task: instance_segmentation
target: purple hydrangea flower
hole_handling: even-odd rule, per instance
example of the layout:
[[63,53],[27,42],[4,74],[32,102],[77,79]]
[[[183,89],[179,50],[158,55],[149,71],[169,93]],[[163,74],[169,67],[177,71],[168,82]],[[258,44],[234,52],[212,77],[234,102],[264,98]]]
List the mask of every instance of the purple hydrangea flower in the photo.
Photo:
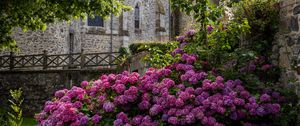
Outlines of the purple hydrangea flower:
[[98,100],[97,100],[100,105],[101,105],[105,102],[106,98],[106,97],[102,95],[98,97]]
[[275,114],[279,112],[280,112],[280,108],[281,108],[280,104],[276,103],[274,104],[272,104],[271,109],[273,114]]
[[256,65],[254,64],[250,64],[248,67],[250,68],[247,68],[251,71],[254,71],[256,69]]
[[173,56],[175,56],[177,54],[183,54],[184,52],[182,49],[178,48],[177,48],[170,54]]
[[114,122],[114,126],[122,126],[123,122],[121,119],[116,119]]
[[175,39],[180,42],[184,42],[185,40],[185,36],[179,36]]
[[173,125],[177,125],[178,124],[178,120],[177,117],[171,117],[168,119],[168,123],[172,124]]
[[123,105],[127,103],[128,103],[128,102],[125,95],[118,95],[120,96],[116,96],[114,99],[114,103],[118,105]]
[[75,108],[80,108],[78,109],[82,108],[82,103],[80,101],[76,101],[73,105]]
[[213,31],[214,28],[210,25],[207,27],[207,29],[209,32]]
[[157,115],[157,114],[163,110],[163,107],[160,105],[155,104],[155,105],[150,108],[149,113],[151,116]]
[[265,71],[269,70],[272,66],[273,65],[267,64],[266,64],[262,66],[261,69],[261,70]]
[[141,122],[143,118],[141,115],[139,115],[135,116],[132,120],[132,124],[135,125],[139,125]]
[[194,114],[190,113],[191,114],[186,115],[185,119],[186,123],[191,124],[195,122],[195,118]]
[[121,113],[117,114],[116,118],[117,116],[117,119],[121,119],[124,123],[127,123],[129,120],[127,116],[124,112],[119,112]]
[[272,95],[272,97],[277,99],[280,98],[280,93],[278,92],[273,92]]
[[169,117],[167,114],[163,114],[162,116],[162,120],[165,121],[167,121]]
[[187,45],[187,42],[184,42],[180,43],[180,48],[186,47],[184,46]]
[[64,90],[60,90],[55,92],[55,97],[60,98],[61,98],[65,95],[65,91]]
[[88,81],[84,81],[81,83],[81,87],[84,88],[88,86],[89,84],[89,82]]
[[113,89],[117,92],[115,93],[121,94],[126,90],[126,86],[123,84],[118,84],[113,87]]
[[258,107],[256,111],[257,115],[262,116],[264,116],[266,113],[264,107],[260,106],[261,107]]
[[59,100],[62,102],[67,102],[71,101],[71,98],[68,96],[64,96]]
[[247,99],[250,97],[250,93],[247,91],[241,91],[240,95],[241,95],[242,98]]
[[105,102],[103,105],[103,109],[107,112],[111,112],[114,111],[115,105],[113,103],[109,102]]
[[84,116],[80,118],[80,121],[82,125],[86,125],[88,123],[89,119],[87,116]]
[[194,36],[196,34],[196,30],[192,29],[187,32],[186,33],[187,36]]
[[182,99],[178,98],[175,103],[176,107],[180,107],[184,105],[184,101]]
[[267,94],[263,94],[262,96],[261,94],[260,101],[263,102],[267,102],[271,100],[271,97]]
[[144,100],[138,105],[139,109],[144,110],[149,109],[151,105],[149,102],[150,101],[146,101]]
[[91,119],[94,124],[100,123],[98,122],[101,120],[102,116],[100,116],[97,114],[95,115],[91,118]]

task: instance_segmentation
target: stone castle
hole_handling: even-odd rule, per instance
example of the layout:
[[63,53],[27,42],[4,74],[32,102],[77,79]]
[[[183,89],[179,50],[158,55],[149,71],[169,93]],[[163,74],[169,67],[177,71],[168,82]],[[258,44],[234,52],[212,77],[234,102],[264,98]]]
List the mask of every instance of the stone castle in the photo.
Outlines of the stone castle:
[[[96,78],[103,73],[108,73],[117,72],[114,70],[99,70],[98,68],[88,69],[85,67],[72,67],[68,66],[45,69],[40,69],[40,67],[30,67],[29,69],[7,70],[7,64],[14,66],[14,64],[42,64],[47,66],[54,62],[63,62],[58,64],[64,65],[71,60],[64,60],[59,58],[66,58],[53,56],[50,59],[48,55],[55,55],[60,54],[64,55],[75,54],[79,54],[113,52],[118,52],[120,47],[127,47],[132,43],[136,42],[159,41],[167,41],[179,34],[187,25],[191,18],[177,11],[173,13],[170,10],[169,0],[124,0],[125,4],[132,6],[133,10],[124,12],[119,16],[114,16],[106,20],[96,15],[95,18],[80,19],[69,22],[57,22],[49,25],[45,31],[34,31],[23,32],[18,28],[14,29],[13,37],[16,41],[20,51],[13,54],[6,51],[0,52],[2,59],[0,59],[0,66],[6,66],[4,71],[0,71],[0,100],[0,105],[7,104],[4,102],[8,97],[10,89],[15,89],[21,87],[26,95],[24,97],[24,115],[32,115],[36,112],[40,111],[45,101],[50,99],[55,91],[79,83],[84,80],[91,80]],[[97,59],[108,60],[107,56],[101,56],[99,54],[97,58],[93,58],[89,57],[91,61]],[[47,53],[42,60],[40,55],[46,54]],[[87,61],[79,58],[79,62]],[[20,57],[18,58],[12,58],[13,55]],[[27,58],[21,58],[24,54]],[[135,70],[140,68],[131,68]],[[47,59],[52,61],[44,60]]]
[[[103,52],[117,52],[120,47],[126,47],[133,42],[142,41],[166,41],[178,34],[179,29],[183,28],[184,22],[189,18],[182,18],[182,14],[178,13],[171,13],[170,9],[169,0],[124,0],[125,4],[132,6],[133,10],[131,11],[124,12],[119,16],[111,16],[112,18],[105,20],[101,17],[95,15],[95,18],[91,18],[76,20],[69,22],[60,22],[49,24],[45,31],[39,31],[33,32],[31,31],[23,33],[21,29],[15,29],[14,31],[13,38],[17,41],[17,45],[20,50],[19,55],[27,54],[42,54],[43,50],[47,50],[49,54],[59,54],[78,53],[82,51],[86,53]],[[2,54],[7,54],[7,52],[2,52]]]
[[[25,33],[20,30],[22,29],[15,29],[13,36],[20,50],[19,55],[38,54],[42,54],[44,50],[47,50],[49,54],[59,54],[78,53],[84,50],[84,53],[105,52],[117,52],[120,47],[126,47],[132,43],[140,41],[165,41],[169,40],[182,32],[185,27],[190,24],[191,18],[175,10],[170,11],[170,7],[169,0],[124,0],[125,4],[132,6],[133,11],[123,12],[119,17],[113,16],[107,20],[103,20],[101,17],[97,16],[93,19],[89,18],[68,22],[60,22],[49,24],[47,30],[34,32],[30,31]],[[299,17],[300,13],[300,0],[281,0],[280,5],[280,31],[276,36],[273,47],[273,54],[274,64],[276,64],[283,68],[282,77],[286,83],[292,81],[291,86],[293,88],[300,92],[300,88],[294,88],[296,87],[300,87],[300,42]],[[0,55],[6,55],[9,53],[4,51],[5,52],[0,52]],[[216,3],[219,0],[210,0]]]

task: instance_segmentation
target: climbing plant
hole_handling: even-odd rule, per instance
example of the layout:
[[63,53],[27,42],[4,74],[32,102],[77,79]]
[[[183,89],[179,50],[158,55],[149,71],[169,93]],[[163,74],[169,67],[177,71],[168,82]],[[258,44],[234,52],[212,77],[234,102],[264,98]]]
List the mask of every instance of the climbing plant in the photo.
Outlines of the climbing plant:
[[178,8],[183,12],[184,12],[188,15],[193,16],[193,17],[199,24],[198,23],[199,27],[198,26],[199,31],[198,33],[199,39],[197,40],[202,40],[197,42],[200,42],[196,44],[198,44],[202,43],[207,44],[207,26],[210,22],[214,22],[215,21],[220,17],[224,10],[223,10],[222,6],[216,6],[216,5],[211,3],[207,0],[171,0],[171,4],[173,8]]
[[278,32],[279,28],[279,18],[280,20],[279,13],[280,9],[279,8],[279,0],[243,0],[241,1],[233,4],[233,8],[235,8],[233,12],[234,14],[234,19],[236,22],[240,22],[245,19],[247,19],[251,27],[250,32],[247,36],[245,36],[248,42],[247,48],[254,50],[261,54],[263,54],[266,56],[270,55],[272,47],[272,43],[274,40],[274,35]]

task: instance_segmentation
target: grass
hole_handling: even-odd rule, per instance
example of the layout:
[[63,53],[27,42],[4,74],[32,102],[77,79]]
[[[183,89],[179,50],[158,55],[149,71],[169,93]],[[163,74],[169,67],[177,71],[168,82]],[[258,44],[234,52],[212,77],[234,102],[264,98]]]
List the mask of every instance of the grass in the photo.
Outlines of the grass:
[[34,118],[28,117],[24,117],[22,126],[35,126],[37,123]]

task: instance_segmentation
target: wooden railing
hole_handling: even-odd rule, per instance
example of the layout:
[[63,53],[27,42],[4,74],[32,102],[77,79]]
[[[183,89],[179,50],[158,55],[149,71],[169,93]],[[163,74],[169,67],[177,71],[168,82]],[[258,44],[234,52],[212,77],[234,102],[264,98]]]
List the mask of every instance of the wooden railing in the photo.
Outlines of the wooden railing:
[[110,53],[111,52],[97,53],[78,53],[66,54],[48,55],[47,51],[46,52],[45,50],[43,54],[31,55],[21,55],[17,56],[12,53],[11,51],[10,55],[0,56],[0,71],[17,70],[51,70],[60,69],[64,70],[69,69],[78,70],[87,69],[95,67],[104,67],[111,68],[115,67],[117,62],[120,58],[118,52],[114,52]]

